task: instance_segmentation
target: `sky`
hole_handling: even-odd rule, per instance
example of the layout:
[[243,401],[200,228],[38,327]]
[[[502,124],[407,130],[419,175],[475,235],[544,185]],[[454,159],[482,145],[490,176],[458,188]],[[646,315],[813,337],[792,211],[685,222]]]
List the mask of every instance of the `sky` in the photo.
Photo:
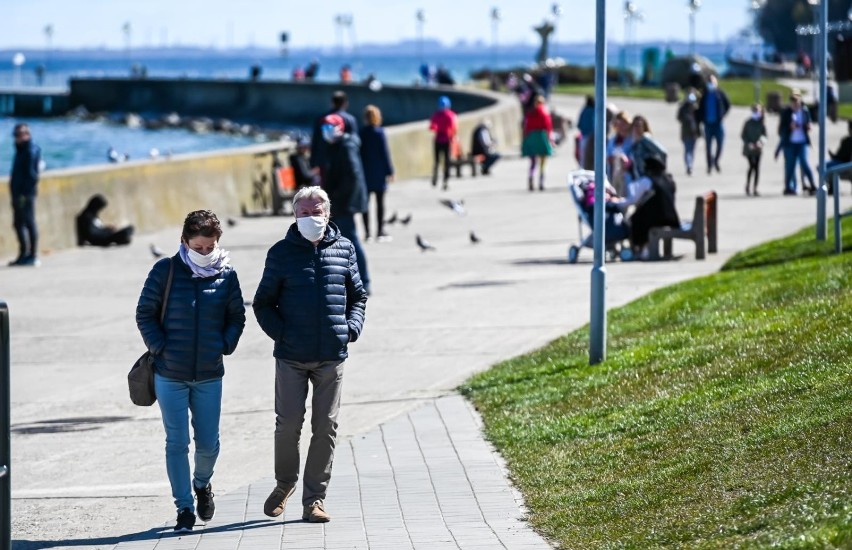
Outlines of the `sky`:
[[[4,0],[0,20],[0,49],[43,48],[49,43],[44,28],[49,25],[53,27],[52,47],[59,49],[87,47],[123,48],[126,44],[125,23],[130,22],[130,47],[189,45],[221,48],[251,46],[278,48],[280,32],[288,32],[290,48],[348,46],[367,43],[389,43],[417,39],[418,33],[417,10],[424,10],[423,36],[451,46],[459,41],[492,43],[491,9],[497,7],[502,17],[496,27],[498,44],[523,43],[537,45],[538,41],[531,27],[552,16],[553,0],[310,0],[306,1],[279,0]],[[633,0],[645,19],[635,25],[635,40],[689,40],[689,20],[685,0]],[[704,0],[696,18],[696,38],[699,42],[725,40],[749,23],[748,0]],[[557,19],[556,41],[564,43],[593,41],[595,34],[595,0],[564,0],[557,2],[563,12]],[[607,0],[607,36],[616,41],[623,41],[625,29],[622,0]],[[352,24],[348,27],[335,24],[335,16],[351,15]]]

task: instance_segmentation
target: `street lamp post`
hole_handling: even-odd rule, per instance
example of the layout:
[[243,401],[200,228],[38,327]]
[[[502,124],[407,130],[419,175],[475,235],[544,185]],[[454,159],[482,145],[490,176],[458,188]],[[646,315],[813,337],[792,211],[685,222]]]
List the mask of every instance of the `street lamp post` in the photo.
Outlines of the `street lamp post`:
[[625,0],[623,9],[624,25],[624,43],[621,54],[622,60],[622,85],[627,85],[628,57],[628,51],[631,45],[633,32],[635,26],[635,22],[643,19],[643,14],[640,12],[636,3],[631,0]]
[[695,54],[695,17],[701,5],[701,0],[688,0],[687,4],[687,8],[689,13],[690,31],[690,54],[693,55]]
[[759,31],[759,15],[765,0],[752,0],[751,5],[751,9],[753,13],[753,43],[757,50],[757,53],[754,65],[754,102],[759,103],[761,95],[760,66],[763,51],[762,40]]
[[[819,182],[817,193],[817,211],[816,240],[821,241],[826,241],[826,206],[827,192],[825,178],[826,136],[827,90],[827,60],[828,38],[828,2],[824,0],[820,2],[819,19],[819,96],[819,166],[818,170]],[[839,188],[835,188],[834,192],[839,194]]]
[[553,16],[554,23],[554,27],[552,45],[552,57],[554,60],[558,58],[557,51],[557,40],[559,24],[559,21],[563,12],[562,7],[557,3],[553,3],[551,7],[551,13]]
[[424,54],[423,50],[424,44],[424,28],[426,20],[426,15],[424,9],[418,9],[416,13],[417,28],[418,40],[418,54],[420,59],[421,65],[424,61]]
[[818,87],[818,67],[820,67],[820,41],[817,34],[820,28],[820,0],[807,0],[807,2],[812,9],[814,34],[811,34],[812,39],[811,50],[812,59],[811,68],[811,75],[813,95],[817,96],[819,92]]
[[496,69],[498,41],[498,29],[501,18],[501,13],[498,7],[492,7],[490,12],[492,40],[492,54],[490,74],[493,76]]
[[597,0],[596,9],[595,99],[595,127],[594,136],[595,158],[594,163],[595,181],[599,183],[595,186],[594,223],[594,265],[591,272],[591,295],[589,364],[595,365],[606,359],[606,288],[604,203],[605,199],[603,183],[606,179],[605,162],[606,114],[607,92],[606,88],[607,62],[606,51],[606,0]]
[[131,42],[132,28],[131,23],[128,21],[122,25],[122,32],[124,36],[127,59],[129,64],[131,60]]

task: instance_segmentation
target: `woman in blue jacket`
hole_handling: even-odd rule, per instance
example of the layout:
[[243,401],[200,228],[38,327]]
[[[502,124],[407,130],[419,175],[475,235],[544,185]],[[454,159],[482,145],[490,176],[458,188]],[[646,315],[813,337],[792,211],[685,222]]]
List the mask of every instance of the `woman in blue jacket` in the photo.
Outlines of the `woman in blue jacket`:
[[[215,509],[210,481],[219,451],[219,425],[224,368],[223,355],[233,354],[245,325],[245,310],[238,279],[226,251],[217,246],[222,231],[218,217],[208,209],[188,213],[184,223],[179,251],[171,258],[162,259],[154,265],[145,282],[136,308],[136,321],[145,343],[154,358],[155,389],[166,433],[166,467],[177,511],[176,531],[191,531],[196,521],[195,511],[203,522],[212,519]],[[195,451],[194,475],[191,482],[188,455],[190,436],[187,412],[191,413]],[[172,280],[162,324],[160,317],[170,271]],[[191,487],[199,503],[195,507]]]
[[365,230],[365,240],[369,241],[371,237],[369,203],[369,195],[375,195],[376,199],[377,231],[377,242],[389,241],[391,237],[384,232],[384,195],[387,189],[387,181],[392,181],[394,172],[385,132],[382,126],[382,116],[379,108],[373,105],[368,105],[364,112],[365,126],[360,131],[361,147],[360,151],[368,194],[368,210],[363,213],[363,218]]

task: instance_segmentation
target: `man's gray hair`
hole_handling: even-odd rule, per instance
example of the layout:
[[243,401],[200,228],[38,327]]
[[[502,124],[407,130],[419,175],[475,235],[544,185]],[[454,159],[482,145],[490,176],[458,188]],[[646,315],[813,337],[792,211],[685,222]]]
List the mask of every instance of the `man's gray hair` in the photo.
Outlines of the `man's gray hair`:
[[295,211],[298,203],[299,202],[306,199],[317,199],[321,200],[323,209],[326,215],[330,215],[330,200],[325,190],[318,186],[310,186],[301,188],[292,199],[293,210]]

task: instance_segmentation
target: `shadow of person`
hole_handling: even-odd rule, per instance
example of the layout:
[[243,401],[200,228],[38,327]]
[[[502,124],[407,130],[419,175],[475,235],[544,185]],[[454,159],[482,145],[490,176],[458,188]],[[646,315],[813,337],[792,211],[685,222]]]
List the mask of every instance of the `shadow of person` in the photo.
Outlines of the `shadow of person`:
[[302,519],[283,521],[268,519],[261,519],[234,523],[197,528],[193,532],[174,533],[172,525],[155,527],[145,531],[124,535],[57,541],[35,541],[16,539],[12,539],[12,545],[15,550],[40,550],[54,548],[96,546],[112,546],[124,542],[143,541],[174,537],[201,537],[208,534],[221,533],[243,532],[255,529],[274,527],[279,527],[283,524],[304,523]]

